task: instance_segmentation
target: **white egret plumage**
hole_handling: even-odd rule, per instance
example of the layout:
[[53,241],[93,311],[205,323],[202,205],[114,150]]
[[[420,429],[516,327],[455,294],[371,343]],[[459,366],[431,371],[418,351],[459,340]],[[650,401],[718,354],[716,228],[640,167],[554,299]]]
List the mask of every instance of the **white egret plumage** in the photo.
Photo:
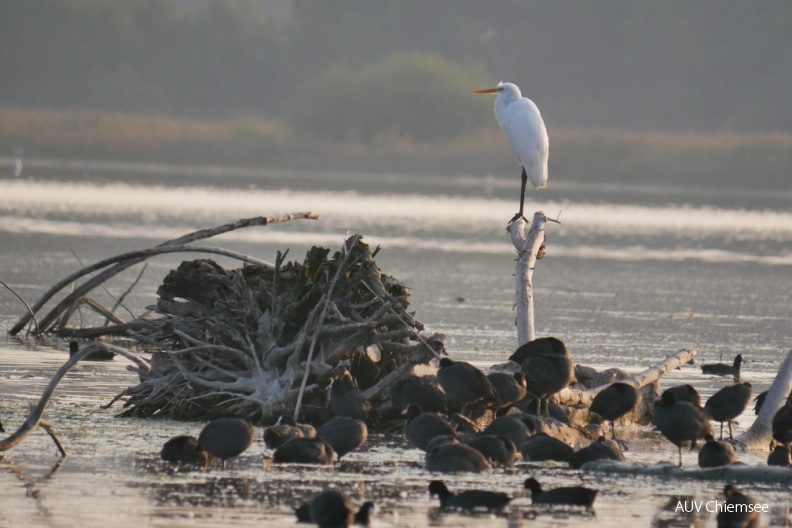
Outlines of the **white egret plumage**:
[[549,142],[546,128],[538,108],[531,100],[522,96],[519,88],[514,84],[501,82],[496,87],[473,91],[478,94],[491,93],[498,93],[495,103],[495,112],[498,123],[506,136],[511,150],[522,168],[520,208],[513,220],[523,217],[524,201],[527,181],[530,180],[534,188],[544,188],[547,182],[548,172]]

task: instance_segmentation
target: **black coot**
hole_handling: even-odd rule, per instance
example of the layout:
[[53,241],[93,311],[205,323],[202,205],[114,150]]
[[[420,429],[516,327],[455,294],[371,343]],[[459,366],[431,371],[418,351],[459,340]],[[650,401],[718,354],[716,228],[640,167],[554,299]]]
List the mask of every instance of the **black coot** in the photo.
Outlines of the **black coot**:
[[792,441],[792,399],[787,399],[786,403],[777,411],[772,420],[772,435],[774,440],[784,445],[789,446]]
[[574,374],[574,366],[568,357],[560,355],[553,355],[530,358],[523,361],[520,369],[525,373],[527,392],[536,397],[539,401],[541,411],[547,416],[549,415],[547,399],[557,392],[563,389],[575,381]]
[[[108,361],[113,360],[117,353],[105,350],[97,350],[83,359],[83,361]],[[70,357],[77,353],[80,349],[79,345],[77,341],[70,341],[69,345],[70,349]]]
[[336,379],[331,382],[330,393],[330,405],[335,416],[352,418],[358,420],[365,421],[371,408],[371,404],[363,397],[361,393],[352,389],[341,379]]
[[729,430],[729,438],[733,440],[732,427],[732,421],[740,415],[746,408],[751,399],[752,393],[752,385],[748,382],[741,383],[723,388],[711,396],[704,405],[704,409],[712,419],[721,423],[720,439],[723,439],[723,423],[727,421]]
[[539,433],[530,438],[520,446],[520,450],[523,460],[537,462],[550,460],[563,462],[567,461],[574,453],[574,449],[565,443],[544,433]]
[[772,452],[768,455],[767,464],[771,466],[778,466],[787,467],[792,466],[792,457],[789,446],[783,445],[776,445]]
[[696,446],[698,440],[712,434],[710,421],[703,410],[687,402],[677,402],[673,393],[667,390],[662,394],[662,398],[655,403],[654,412],[654,423],[666,438],[679,448],[679,466],[682,467],[682,446],[690,445],[692,451]]
[[603,419],[611,422],[612,436],[616,440],[615,421],[635,409],[641,401],[641,395],[637,388],[630,384],[621,382],[615,382],[598,393],[595,397],[590,407],[590,412],[600,415]]
[[213,457],[221,459],[224,469],[228,460],[241,454],[254,442],[254,431],[252,425],[247,419],[229,418],[218,418],[206,425],[201,432],[198,439],[198,447]]
[[701,365],[702,373],[707,374],[723,375],[727,376],[731,375],[738,379],[740,378],[741,365],[743,361],[743,356],[739,353],[734,360],[733,365],[730,365],[722,363]]
[[493,404],[493,409],[502,409],[511,405],[523,399],[527,395],[527,390],[525,374],[522,372],[511,374],[497,372],[488,374],[488,378],[497,394],[497,402]]
[[437,376],[438,382],[446,395],[450,410],[457,411],[464,411],[470,408],[480,408],[494,404],[498,398],[495,390],[485,374],[479,369],[468,363],[459,361],[455,362],[449,358],[445,357],[440,360]]
[[454,429],[448,421],[437,413],[424,413],[418,405],[410,404],[406,411],[407,419],[404,425],[404,433],[407,439],[411,444],[419,449],[426,451],[428,443],[435,437],[448,435],[455,436],[456,434]]
[[512,468],[517,455],[517,450],[515,444],[508,438],[503,436],[483,435],[472,439],[466,443],[481,453],[489,460],[492,465],[499,465],[508,468]]
[[181,463],[205,465],[208,461],[208,456],[206,452],[199,449],[198,444],[198,440],[192,436],[183,435],[174,437],[168,440],[163,446],[160,454],[162,459],[171,463]]
[[326,464],[331,466],[335,461],[336,455],[331,445],[322,438],[318,436],[313,438],[308,438],[300,437],[294,438],[282,444],[274,451],[272,459],[274,463]]
[[754,400],[755,402],[754,411],[757,416],[760,412],[766,398],[770,390],[758,394]]
[[468,490],[455,494],[451,493],[443,482],[438,480],[430,481],[428,490],[431,496],[438,496],[442,509],[474,510],[501,511],[508,505],[511,499],[506,493],[481,490]]
[[612,441],[601,436],[595,441],[588,446],[580,449],[570,456],[567,460],[571,469],[580,469],[585,463],[597,460],[605,460],[624,461],[625,457],[619,445]]
[[374,502],[365,502],[356,514],[353,505],[345,495],[335,490],[327,490],[320,493],[312,500],[308,509],[309,517],[305,516],[305,505],[297,509],[298,522],[312,522],[323,528],[339,528],[348,527],[353,523],[368,526],[370,521],[370,516],[374,509]]
[[[571,425],[568,408],[560,405],[554,401],[550,400],[546,406],[548,413],[547,417],[552,418],[567,425]],[[522,400],[522,409],[523,413],[538,415],[539,400],[533,396],[528,396]]]
[[697,390],[691,384],[686,384],[678,386],[672,387],[665,389],[673,394],[676,402],[686,402],[700,408],[701,406],[701,399]]
[[734,486],[730,484],[725,486],[724,491],[725,499],[723,507],[718,509],[717,520],[717,524],[718,528],[759,528],[760,524],[760,509],[756,499],[741,492]]
[[464,472],[480,472],[491,469],[491,465],[487,459],[478,451],[467,445],[456,443],[447,443],[438,446],[427,452],[425,458],[425,466],[428,471],[449,473]]
[[482,434],[496,436],[502,436],[510,439],[515,446],[520,446],[532,436],[537,431],[533,423],[521,417],[521,415],[510,414],[496,418],[486,427]]
[[348,453],[364,445],[367,439],[368,431],[366,424],[362,421],[347,417],[334,417],[317,429],[317,435],[322,437],[332,448],[339,459]]
[[734,449],[731,444],[721,441],[716,441],[712,435],[705,436],[706,443],[700,448],[698,455],[698,464],[700,468],[716,467],[728,465],[737,462],[737,458]]
[[272,426],[265,429],[263,438],[267,447],[274,449],[291,439],[304,437],[311,438],[316,436],[316,431],[313,426],[306,424],[297,424],[291,417],[285,416],[280,416],[277,422]]
[[554,355],[569,356],[568,351],[565,345],[560,339],[553,337],[543,337],[528,342],[520,346],[508,359],[521,365],[526,359],[543,356]]
[[0,422],[0,433],[4,433],[6,432],[3,426],[1,420]]
[[448,413],[448,408],[446,398],[442,391],[439,390],[435,383],[420,377],[413,376],[401,380],[392,386],[389,392],[389,399],[392,405],[400,411],[405,409],[412,404],[420,406],[426,412],[437,412]]
[[524,481],[524,488],[531,492],[532,504],[566,505],[579,506],[589,509],[591,508],[598,492],[599,491],[579,486],[571,487],[560,487],[552,490],[544,491],[538,481],[532,477]]

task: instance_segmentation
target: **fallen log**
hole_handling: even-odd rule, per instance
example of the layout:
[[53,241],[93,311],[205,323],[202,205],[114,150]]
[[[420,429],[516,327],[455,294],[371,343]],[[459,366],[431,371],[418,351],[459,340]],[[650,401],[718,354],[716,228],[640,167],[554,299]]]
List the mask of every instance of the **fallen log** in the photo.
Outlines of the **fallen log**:
[[772,420],[778,410],[785,404],[787,397],[792,391],[792,351],[790,351],[782,363],[765,399],[759,414],[750,428],[735,438],[735,447],[745,450],[767,449],[772,438]]

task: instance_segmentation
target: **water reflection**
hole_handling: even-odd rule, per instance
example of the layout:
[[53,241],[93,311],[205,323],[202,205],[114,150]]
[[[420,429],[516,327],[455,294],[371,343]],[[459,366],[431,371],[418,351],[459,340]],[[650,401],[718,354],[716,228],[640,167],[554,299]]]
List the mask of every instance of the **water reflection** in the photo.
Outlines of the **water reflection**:
[[699,512],[693,505],[701,503],[694,496],[672,495],[667,501],[656,513],[652,520],[651,528],[682,528],[693,527],[700,528],[704,526],[707,520],[708,515],[706,511]]

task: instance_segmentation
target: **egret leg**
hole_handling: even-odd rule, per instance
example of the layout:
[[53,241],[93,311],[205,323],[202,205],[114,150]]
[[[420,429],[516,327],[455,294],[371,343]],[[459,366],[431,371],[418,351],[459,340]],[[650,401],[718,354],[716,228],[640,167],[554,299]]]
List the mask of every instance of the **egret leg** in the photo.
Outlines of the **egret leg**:
[[522,167],[521,180],[521,187],[520,208],[518,213],[513,216],[511,223],[520,218],[524,218],[524,201],[526,189],[527,181],[527,174],[524,167]]

